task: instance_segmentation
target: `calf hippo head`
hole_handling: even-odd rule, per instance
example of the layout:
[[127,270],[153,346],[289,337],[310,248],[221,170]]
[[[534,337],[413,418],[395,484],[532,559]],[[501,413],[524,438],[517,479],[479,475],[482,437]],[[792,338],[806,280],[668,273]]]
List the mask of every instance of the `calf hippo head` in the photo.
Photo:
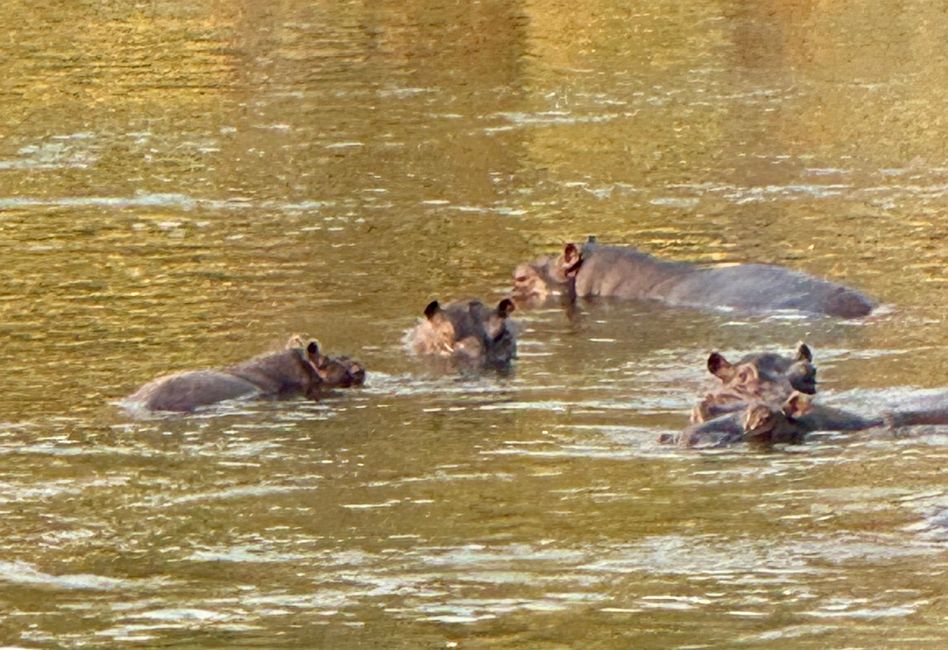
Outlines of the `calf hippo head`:
[[750,443],[765,445],[784,443],[800,443],[807,431],[797,420],[812,410],[812,402],[808,396],[794,391],[787,400],[779,408],[761,401],[748,406],[741,418],[744,440]]
[[512,293],[518,300],[528,303],[541,303],[553,294],[568,291],[574,278],[582,263],[582,251],[575,244],[570,243],[565,246],[562,254],[540,258],[532,262],[523,263],[517,266],[514,272],[514,285]]
[[714,352],[710,354],[707,363],[708,370],[721,381],[721,385],[702,399],[692,412],[692,422],[702,422],[727,412],[738,410],[749,402],[760,401],[771,403],[781,403],[794,391],[810,394],[816,393],[816,369],[812,362],[812,353],[806,345],[801,342],[793,356],[788,357],[774,353],[766,353],[747,355],[735,363],[730,363],[721,353]]

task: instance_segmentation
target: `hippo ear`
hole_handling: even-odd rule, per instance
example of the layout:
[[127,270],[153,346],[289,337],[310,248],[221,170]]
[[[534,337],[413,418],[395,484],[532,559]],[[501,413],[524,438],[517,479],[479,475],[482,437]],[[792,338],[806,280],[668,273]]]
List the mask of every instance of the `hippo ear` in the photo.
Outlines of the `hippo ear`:
[[582,261],[582,255],[580,249],[573,243],[569,243],[565,245],[562,258],[562,267],[565,274],[569,277],[573,275],[577,272]]
[[806,344],[800,341],[797,348],[795,357],[795,361],[806,361],[811,362],[813,358],[812,352]]
[[782,408],[783,413],[790,419],[798,418],[804,416],[812,410],[812,401],[808,396],[795,391],[791,395],[784,404]]
[[515,311],[515,305],[513,301],[508,298],[504,298],[506,299],[501,300],[497,307],[497,311],[498,315],[502,318],[507,318],[511,312]]
[[[305,357],[312,363],[317,366],[321,363],[324,358],[321,354],[318,342],[312,338],[305,346]],[[301,345],[300,349],[304,349]]]
[[440,303],[436,300],[432,300],[426,307],[424,311],[425,317],[430,320],[434,315],[441,311]]
[[712,352],[709,356],[707,362],[708,370],[724,382],[729,380],[735,375],[735,367],[729,362],[719,352]]

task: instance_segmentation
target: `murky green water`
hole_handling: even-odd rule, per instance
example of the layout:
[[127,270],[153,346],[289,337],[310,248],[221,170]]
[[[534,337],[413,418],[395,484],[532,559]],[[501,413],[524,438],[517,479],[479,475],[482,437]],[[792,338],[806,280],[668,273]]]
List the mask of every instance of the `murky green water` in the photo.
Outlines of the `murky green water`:
[[[724,647],[945,647],[948,546],[947,438],[942,433],[821,435],[791,452],[687,452],[656,445],[658,434],[680,429],[705,381],[701,368],[708,350],[788,349],[803,338],[816,350],[825,401],[860,408],[947,383],[948,23],[944,2],[585,2],[102,2],[5,2],[0,15],[0,273],[0,642],[13,647]],[[590,234],[679,260],[776,262],[855,285],[887,305],[865,322],[749,317],[620,304],[588,305],[572,320],[556,309],[521,313],[521,356],[509,378],[436,375],[406,354],[399,339],[431,297],[502,296],[515,263]],[[193,416],[134,420],[111,403],[160,373],[237,361],[278,345],[292,332],[309,332],[332,351],[357,355],[372,371],[366,389],[321,402],[250,403]]]

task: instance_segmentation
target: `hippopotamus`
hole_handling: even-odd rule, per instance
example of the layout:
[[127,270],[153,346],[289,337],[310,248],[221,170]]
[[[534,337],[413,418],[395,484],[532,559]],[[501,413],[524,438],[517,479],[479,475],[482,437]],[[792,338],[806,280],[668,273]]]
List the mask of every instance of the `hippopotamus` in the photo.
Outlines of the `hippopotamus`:
[[499,302],[496,308],[491,309],[479,300],[456,301],[443,306],[436,300],[429,303],[424,310],[424,318],[409,332],[408,341],[411,348],[419,355],[454,359],[463,362],[501,367],[509,364],[516,354],[516,332],[508,317],[515,307],[510,299],[505,298]]
[[742,441],[762,445],[785,443],[796,444],[802,442],[808,433],[816,431],[858,431],[879,427],[895,428],[919,425],[948,425],[948,390],[921,398],[914,404],[873,416],[865,416],[841,409],[815,404],[809,396],[794,391],[783,404],[751,402],[744,408],[689,427],[679,437],[663,436],[660,442],[676,442],[682,446],[692,446],[706,441],[716,446]]
[[591,239],[581,246],[572,243],[566,244],[562,253],[521,264],[515,269],[513,295],[527,304],[542,302],[552,295],[559,295],[572,304],[577,298],[597,296],[660,301],[669,305],[757,312],[788,310],[846,318],[863,317],[871,312],[876,304],[857,290],[780,266],[764,264],[744,264],[722,267],[704,267],[690,263],[662,260],[630,247],[604,246]]
[[[364,366],[358,361],[348,356],[333,356],[325,355],[317,351],[312,358],[316,365],[316,369],[323,383],[323,388],[345,388],[364,385],[366,377],[366,371]],[[286,348],[290,349],[294,348],[305,349],[312,341],[305,341],[301,335],[293,335],[287,343]]]
[[303,343],[299,336],[293,336],[283,351],[262,355],[227,368],[186,371],[160,377],[142,386],[125,400],[125,404],[158,411],[189,412],[201,407],[232,399],[256,397],[283,398],[297,396],[315,399],[327,388],[357,385],[364,381],[365,372],[362,365],[345,357],[337,359],[321,354],[318,343],[313,340]]
[[746,355],[735,363],[730,362],[718,352],[712,352],[707,359],[708,370],[720,381],[720,385],[706,395],[693,409],[690,420],[694,423],[703,422],[729,412],[742,409],[752,402],[782,403],[795,391],[813,395],[816,391],[816,367],[812,364],[813,356],[808,346],[801,342],[792,356],[785,356],[775,353],[759,353]]

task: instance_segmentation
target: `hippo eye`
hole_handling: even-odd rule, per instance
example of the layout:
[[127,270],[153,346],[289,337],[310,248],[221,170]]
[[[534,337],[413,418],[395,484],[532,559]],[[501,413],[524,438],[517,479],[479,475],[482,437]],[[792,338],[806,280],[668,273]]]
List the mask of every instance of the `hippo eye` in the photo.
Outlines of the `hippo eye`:
[[515,282],[526,282],[529,278],[525,275],[520,275],[515,277]]

